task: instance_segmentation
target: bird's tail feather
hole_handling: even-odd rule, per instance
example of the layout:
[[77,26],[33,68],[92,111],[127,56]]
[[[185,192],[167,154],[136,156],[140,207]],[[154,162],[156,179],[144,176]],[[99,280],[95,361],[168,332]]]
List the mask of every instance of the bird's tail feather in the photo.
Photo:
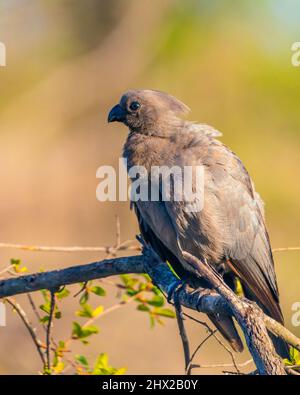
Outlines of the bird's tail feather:
[[[271,313],[268,309],[256,296],[249,287],[243,284],[243,288],[245,296],[249,299],[255,301],[258,305],[264,312],[264,313],[268,315],[277,321],[284,326],[284,321],[282,312],[279,303],[273,302],[276,308],[275,312],[279,311],[276,315]],[[279,356],[284,359],[290,359],[290,348],[288,344],[282,339],[270,333],[269,334],[272,341],[276,351]],[[272,311],[273,313],[274,307]]]
[[243,344],[231,317],[227,316],[217,316],[212,314],[208,314],[209,319],[210,319],[222,335],[229,343],[234,351],[238,352],[242,352],[244,348]]

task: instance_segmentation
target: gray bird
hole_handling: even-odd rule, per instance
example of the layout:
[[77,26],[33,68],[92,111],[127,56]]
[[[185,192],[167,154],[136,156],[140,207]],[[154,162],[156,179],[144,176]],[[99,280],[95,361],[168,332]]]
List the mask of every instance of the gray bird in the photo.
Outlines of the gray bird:
[[[122,122],[130,129],[122,154],[127,161],[128,170],[134,166],[143,166],[149,175],[153,166],[178,166],[182,169],[186,166],[201,166],[204,170],[204,184],[203,207],[198,211],[187,210],[187,201],[177,201],[172,197],[168,200],[164,198],[162,191],[162,180],[154,181],[148,176],[149,184],[156,182],[160,193],[158,201],[138,200],[133,202],[142,235],[164,261],[168,261],[180,277],[193,286],[209,287],[183,258],[182,250],[187,251],[212,266],[223,276],[224,280],[232,289],[236,290],[237,278],[242,286],[244,295],[249,299],[257,302],[268,315],[283,324],[283,317],[279,302],[279,295],[269,237],[265,225],[263,204],[243,163],[230,149],[216,139],[222,133],[207,125],[184,120],[181,116],[190,111],[188,107],[176,98],[163,92],[152,90],[131,90],[123,95],[119,103],[113,107],[108,116],[108,122]],[[235,351],[242,351],[244,346],[230,317],[209,315],[209,317]],[[284,358],[288,357],[288,347],[280,338],[272,337],[277,352]]]

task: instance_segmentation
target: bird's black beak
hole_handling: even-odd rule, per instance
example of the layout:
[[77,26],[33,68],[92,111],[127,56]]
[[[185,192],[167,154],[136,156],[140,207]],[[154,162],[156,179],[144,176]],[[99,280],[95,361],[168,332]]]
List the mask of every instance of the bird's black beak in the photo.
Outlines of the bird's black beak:
[[108,118],[108,122],[122,122],[125,120],[126,112],[119,104],[115,106],[114,106],[109,113]]

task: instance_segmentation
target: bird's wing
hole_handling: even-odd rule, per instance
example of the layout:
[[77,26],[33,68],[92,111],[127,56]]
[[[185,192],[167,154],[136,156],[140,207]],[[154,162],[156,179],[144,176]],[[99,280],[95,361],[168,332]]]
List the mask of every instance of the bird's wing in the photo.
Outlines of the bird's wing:
[[[164,262],[169,262],[176,273],[180,278],[185,278],[186,274],[184,269],[180,262],[174,253],[168,248],[164,245],[160,237],[156,235],[151,227],[143,217],[141,213],[144,209],[139,209],[137,204],[133,203],[132,205],[138,220],[139,226],[140,231],[145,241],[151,245],[152,247]],[[168,230],[165,228],[166,232]]]
[[282,323],[283,319],[279,303],[278,290],[272,254],[268,235],[265,224],[262,203],[255,191],[251,180],[246,169],[238,157],[220,142],[211,138],[204,140],[199,139],[199,143],[192,137],[193,144],[181,154],[181,164],[188,164],[190,158],[197,157],[196,162],[204,167],[204,206],[200,212],[187,212],[185,203],[172,200],[168,202],[164,202],[164,206],[181,247],[200,258],[208,256],[212,262],[222,258],[228,258],[228,264],[231,270],[238,275],[245,287],[257,302],[275,319]]
[[213,143],[211,155],[219,159],[207,168],[210,173],[214,192],[220,202],[217,212],[224,222],[224,250],[229,259],[228,263],[232,270],[237,274],[253,296],[276,321],[284,322],[279,304],[278,290],[272,253],[268,234],[265,225],[263,207],[261,200],[254,190],[254,186],[246,169],[237,156],[221,143]]
[[[153,230],[144,217],[147,217],[149,222],[153,221],[148,217],[153,215],[157,219],[156,215],[161,215],[162,210],[166,210],[164,208],[157,204],[157,202],[152,202],[152,210],[149,211],[149,206],[146,210],[144,204],[139,205],[136,201],[133,205],[138,221],[140,230],[144,240],[150,244],[163,261],[168,261],[179,277],[186,279],[190,276],[190,273],[185,270],[180,261],[172,250],[171,250],[163,244],[162,237],[158,237]],[[233,321],[231,317],[228,316],[208,314],[209,318],[224,337],[230,344],[234,351],[238,352],[242,352],[244,347]],[[172,226],[170,222],[167,220],[163,231],[168,232]],[[164,216],[158,219],[159,221],[163,220]],[[155,227],[156,232],[160,231]],[[198,278],[195,283],[198,284]],[[189,279],[193,282],[192,278]],[[199,284],[195,286],[199,287]],[[144,216],[143,218],[142,212]]]

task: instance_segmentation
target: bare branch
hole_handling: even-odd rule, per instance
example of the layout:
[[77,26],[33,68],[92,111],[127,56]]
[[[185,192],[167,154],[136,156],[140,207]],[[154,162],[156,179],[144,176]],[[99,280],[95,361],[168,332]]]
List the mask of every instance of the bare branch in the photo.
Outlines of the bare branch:
[[67,247],[61,246],[41,246],[21,244],[5,243],[0,243],[0,248],[11,248],[24,250],[28,251],[39,252],[66,252],[70,253],[75,252],[101,252],[109,254],[114,253],[117,251],[122,251],[126,250],[131,251],[141,251],[140,247],[136,245],[130,245],[136,242],[133,240],[129,240],[114,247],[110,246],[104,247],[106,246],[65,246]]
[[46,334],[46,351],[47,365],[47,369],[50,370],[51,368],[50,354],[51,338],[51,333],[53,317],[54,312],[55,308],[55,292],[56,291],[52,290],[50,292],[50,309],[47,327]]
[[240,298],[227,286],[219,275],[205,262],[201,262],[195,257],[187,252],[183,252],[184,259],[203,277],[210,283],[226,301],[234,316],[237,320],[244,333],[249,350],[254,360],[258,370],[261,375],[284,375],[286,374],[282,360],[276,353],[274,347],[268,334],[266,326],[263,319],[264,315],[260,309],[254,304]]
[[[256,305],[244,299],[238,298],[232,291],[212,269],[189,254],[185,254],[185,258],[192,264],[197,266],[198,271],[212,283],[213,290],[204,293],[200,290],[192,293],[185,289],[180,289],[177,294],[180,304],[188,308],[207,313],[234,315],[244,331],[248,346],[260,373],[269,374],[271,370],[277,374],[284,374],[284,368],[275,351],[267,333],[267,329],[291,344],[300,350],[300,340],[298,339],[280,324],[266,316],[262,312]],[[0,298],[22,293],[26,293],[44,289],[54,289],[63,285],[77,283],[127,273],[148,273],[153,281],[164,293],[169,294],[174,284],[178,283],[178,279],[164,262],[150,249],[146,249],[142,255],[109,259],[85,265],[80,265],[58,270],[21,276],[0,281]],[[259,341],[252,335],[257,332],[261,336]],[[261,352],[267,345],[268,351],[267,356]],[[253,323],[258,324],[253,329]]]
[[25,312],[20,305],[11,298],[5,298],[6,302],[12,306],[19,316],[27,329],[35,345],[41,359],[44,367],[46,366],[46,362],[42,349],[42,344],[40,340],[38,338],[32,325],[28,319]]

